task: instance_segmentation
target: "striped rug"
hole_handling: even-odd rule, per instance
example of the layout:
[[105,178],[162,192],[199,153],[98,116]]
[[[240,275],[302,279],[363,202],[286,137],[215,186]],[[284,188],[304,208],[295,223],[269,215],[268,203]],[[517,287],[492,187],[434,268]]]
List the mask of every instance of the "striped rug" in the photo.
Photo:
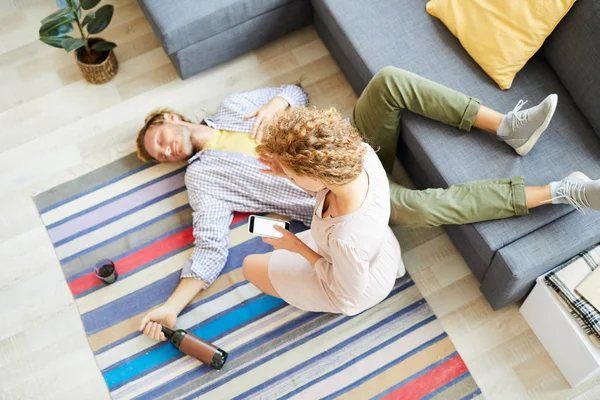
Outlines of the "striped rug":
[[[303,312],[260,292],[243,278],[240,267],[245,255],[271,250],[258,238],[249,236],[246,231],[247,215],[236,214],[231,223],[229,260],[221,276],[208,290],[199,294],[178,318],[178,325],[230,352],[230,358],[222,372],[215,372],[179,352],[171,344],[153,342],[137,332],[142,315],[165,301],[178,283],[181,266],[190,254],[193,244],[191,214],[183,181],[185,166],[180,164],[143,164],[131,155],[39,195],[35,201],[78,307],[93,352],[113,399],[247,399],[385,398],[391,399],[472,399],[481,394],[463,361],[410,277],[398,280],[390,296],[379,305],[355,317]],[[115,262],[120,277],[116,283],[106,286],[93,275],[92,266],[101,258],[110,258]],[[293,220],[292,229],[297,232],[307,228]]]

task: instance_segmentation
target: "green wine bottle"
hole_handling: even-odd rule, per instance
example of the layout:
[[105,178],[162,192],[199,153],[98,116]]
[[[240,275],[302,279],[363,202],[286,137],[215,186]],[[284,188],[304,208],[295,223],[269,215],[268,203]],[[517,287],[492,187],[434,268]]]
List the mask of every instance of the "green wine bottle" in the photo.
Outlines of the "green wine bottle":
[[228,356],[227,352],[213,345],[182,329],[179,329],[174,331],[162,325],[162,331],[169,341],[177,348],[184,353],[196,358],[206,365],[207,365],[216,370],[220,370],[224,365]]

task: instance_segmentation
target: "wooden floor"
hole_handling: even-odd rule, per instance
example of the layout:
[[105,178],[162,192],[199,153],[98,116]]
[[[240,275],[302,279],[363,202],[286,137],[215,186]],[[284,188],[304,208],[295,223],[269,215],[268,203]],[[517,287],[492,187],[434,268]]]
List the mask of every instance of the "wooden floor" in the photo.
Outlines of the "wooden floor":
[[[348,114],[356,98],[338,67],[312,28],[302,30],[258,50],[185,81],[181,82],[134,0],[113,0],[115,14],[111,27],[101,35],[120,44],[116,51],[121,70],[113,81],[101,86],[92,86],[82,80],[71,55],[36,41],[40,20],[55,9],[53,0],[0,0],[0,201],[0,399],[107,399],[108,394],[87,342],[75,304],[64,280],[52,247],[31,198],[36,194],[108,163],[133,151],[133,139],[147,112],[160,105],[172,107],[197,118],[213,112],[221,99],[229,93],[295,81],[300,77],[315,106],[335,106]],[[514,305],[494,313],[482,297],[477,282],[442,229],[404,231],[397,229],[408,269],[438,316],[488,399],[600,399],[600,381],[592,382],[571,390]]]

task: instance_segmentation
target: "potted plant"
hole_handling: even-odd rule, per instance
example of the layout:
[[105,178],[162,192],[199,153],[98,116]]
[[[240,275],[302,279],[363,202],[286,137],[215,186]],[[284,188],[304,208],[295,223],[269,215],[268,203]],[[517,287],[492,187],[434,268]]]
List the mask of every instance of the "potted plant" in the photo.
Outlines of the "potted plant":
[[[118,64],[113,49],[116,44],[97,37],[91,38],[90,35],[95,35],[105,30],[112,18],[114,10],[113,5],[105,5],[95,10],[89,12],[82,18],[82,10],[91,10],[99,4],[101,0],[56,0],[59,9],[41,21],[42,25],[39,30],[39,39],[50,46],[61,48],[69,52],[74,50],[77,63],[87,81],[94,84],[101,84],[109,81],[117,74]],[[68,36],[74,29],[74,24],[77,28],[78,37]]]

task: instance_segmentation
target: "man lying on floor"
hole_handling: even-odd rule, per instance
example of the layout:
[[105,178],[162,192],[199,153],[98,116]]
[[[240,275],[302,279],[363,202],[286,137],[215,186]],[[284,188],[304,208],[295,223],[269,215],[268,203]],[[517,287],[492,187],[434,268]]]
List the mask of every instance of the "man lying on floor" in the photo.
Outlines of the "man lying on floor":
[[185,179],[190,205],[193,211],[193,232],[195,240],[195,247],[189,260],[184,265],[179,285],[163,305],[149,312],[142,320],[140,328],[146,335],[156,340],[165,340],[160,324],[173,328],[178,315],[197,294],[214,282],[225,265],[228,252],[228,230],[234,212],[273,213],[284,215],[310,225],[314,204],[313,198],[288,180],[260,172],[265,166],[258,161],[255,149],[262,135],[262,128],[275,114],[289,107],[308,105],[308,96],[298,85],[285,85],[278,88],[266,88],[229,96],[220,105],[215,115],[199,124],[193,123],[182,115],[167,109],[158,109],[148,115],[136,141],[139,158],[145,161],[164,162],[188,161]]

